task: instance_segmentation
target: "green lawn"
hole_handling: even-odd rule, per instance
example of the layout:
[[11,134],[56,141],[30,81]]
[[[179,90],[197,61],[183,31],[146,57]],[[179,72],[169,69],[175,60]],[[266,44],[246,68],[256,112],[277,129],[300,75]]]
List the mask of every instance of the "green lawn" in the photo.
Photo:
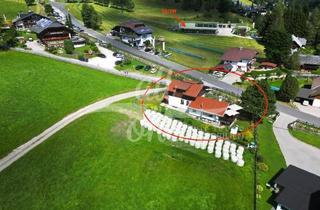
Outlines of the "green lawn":
[[261,199],[258,199],[257,206],[259,210],[271,210],[271,205],[267,203],[267,199],[271,196],[271,192],[266,188],[265,184],[282,168],[286,167],[285,161],[278,144],[273,132],[272,124],[266,121],[265,120],[263,124],[259,125],[258,129],[259,147],[259,153],[263,158],[263,162],[267,164],[270,169],[266,172],[258,171],[257,178],[258,178],[257,183],[263,186],[264,190],[261,196]]
[[42,57],[10,51],[6,52],[0,52],[0,61],[1,65],[0,72],[0,131],[1,135],[0,142],[0,157],[6,154],[23,143],[35,136],[68,114],[84,106],[103,98],[123,92],[133,90],[137,87],[141,87],[140,82],[133,80],[120,77],[78,66]]
[[1,0],[0,5],[0,14],[1,16],[5,15],[7,19],[11,20],[18,16],[18,12],[23,11],[27,11],[28,9],[24,0]]
[[[135,122],[136,114],[132,113],[135,103],[127,99],[127,104],[116,106],[86,116],[68,126],[55,135],[0,174],[0,201],[2,208],[7,209],[162,209],[206,209],[245,210],[253,208],[253,187],[252,154],[246,153],[245,158],[246,164],[243,169],[230,162],[215,158],[204,151],[197,150],[189,145],[181,143],[160,142],[155,134],[150,138],[146,138],[152,133],[147,133]],[[131,131],[130,125],[134,125],[136,133],[129,139],[127,131]]]
[[[134,12],[124,12],[116,9],[95,5],[94,6],[102,18],[102,25],[101,29],[105,32],[109,32],[114,26],[120,22],[131,19],[139,19],[152,27],[156,37],[162,36],[166,39],[167,45],[167,49],[177,49],[178,51],[190,53],[205,58],[201,59],[186,55],[182,53],[172,52],[173,56],[169,58],[169,59],[190,67],[210,67],[219,63],[219,59],[227,48],[234,47],[244,47],[257,49],[263,57],[263,46],[259,44],[254,40],[231,37],[224,37],[205,35],[195,35],[172,32],[167,29],[176,23],[174,18],[161,13],[161,8],[175,8],[177,5],[165,2],[161,2],[153,0],[136,0],[135,3],[136,7]],[[204,20],[201,13],[192,11],[188,11],[178,10],[177,13],[182,20]],[[81,19],[81,4],[75,3],[77,4],[67,4],[67,9],[79,19]],[[211,17],[210,21],[223,21],[218,17]],[[236,19],[238,21],[239,17],[234,17],[230,14],[229,20]],[[244,22],[248,20],[240,20]]]
[[314,134],[316,133],[308,132],[301,131],[299,130],[289,129],[291,135],[300,140],[315,147],[320,148],[320,135]]
[[[300,87],[303,87],[304,85],[311,84],[312,82],[312,80],[310,79],[301,79],[299,78],[298,80]],[[272,86],[277,87],[281,87],[283,80],[272,80],[274,81],[269,81],[269,84]]]

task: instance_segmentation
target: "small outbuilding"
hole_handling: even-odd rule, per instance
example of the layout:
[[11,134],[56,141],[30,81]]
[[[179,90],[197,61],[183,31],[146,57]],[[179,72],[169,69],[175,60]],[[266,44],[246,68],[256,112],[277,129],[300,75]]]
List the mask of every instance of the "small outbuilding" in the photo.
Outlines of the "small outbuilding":
[[277,64],[270,62],[263,62],[260,64],[260,68],[264,70],[272,70],[276,68],[277,66]]

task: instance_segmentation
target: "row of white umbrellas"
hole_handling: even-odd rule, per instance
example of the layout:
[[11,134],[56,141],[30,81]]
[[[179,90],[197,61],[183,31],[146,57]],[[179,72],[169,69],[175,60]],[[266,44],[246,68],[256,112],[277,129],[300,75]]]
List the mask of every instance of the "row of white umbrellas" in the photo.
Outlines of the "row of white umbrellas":
[[185,124],[180,121],[170,118],[160,113],[147,109],[144,114],[144,116],[140,123],[142,127],[146,128],[150,131],[156,132],[164,137],[169,140],[174,142],[179,141],[183,141],[198,149],[207,150],[208,153],[214,154],[216,158],[222,158],[225,160],[230,160],[234,163],[241,167],[244,166],[243,154],[244,152],[244,147],[236,144],[226,140],[218,139],[216,135],[208,133],[202,131],[192,127]]

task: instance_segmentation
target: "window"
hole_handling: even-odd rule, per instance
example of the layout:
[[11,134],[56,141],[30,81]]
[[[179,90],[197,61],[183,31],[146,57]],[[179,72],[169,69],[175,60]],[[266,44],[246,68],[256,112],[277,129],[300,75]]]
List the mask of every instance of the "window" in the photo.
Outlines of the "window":
[[184,101],[185,100],[181,99],[181,105],[184,105]]

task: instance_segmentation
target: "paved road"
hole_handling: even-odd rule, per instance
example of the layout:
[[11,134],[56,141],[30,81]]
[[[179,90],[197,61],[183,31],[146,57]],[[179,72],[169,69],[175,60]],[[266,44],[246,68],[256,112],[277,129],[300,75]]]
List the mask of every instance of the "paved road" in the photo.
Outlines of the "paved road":
[[[101,41],[104,41],[111,44],[115,47],[119,49],[127,52],[136,56],[146,59],[163,66],[173,70],[178,71],[188,69],[188,67],[184,66],[168,60],[162,58],[158,56],[143,52],[124,44],[115,39],[111,36],[108,36],[87,28],[73,16],[71,15],[72,20],[73,24],[83,29],[86,33],[95,38]],[[197,71],[186,72],[186,74],[203,81],[205,85],[217,88],[240,95],[243,90],[218,80],[207,74]],[[278,103],[277,108],[278,111],[295,117],[307,122],[320,126],[320,117],[316,117],[291,108]],[[64,3],[52,2],[51,1],[51,5],[57,8],[61,11],[67,16],[68,12],[64,7]]]
[[[31,150],[43,142],[63,128],[72,122],[87,114],[88,114],[103,108],[115,102],[123,100],[129,98],[143,95],[147,90],[139,90],[121,94],[107,98],[87,106],[67,116],[44,131],[40,134],[14,150],[6,156],[0,160],[0,172],[2,171]],[[164,89],[152,89],[148,91],[148,94],[164,91]]]
[[275,122],[273,126],[273,130],[285,159],[287,165],[291,164],[306,170],[312,173],[314,173],[320,176],[320,149],[318,149],[294,138],[289,132],[287,128],[288,124],[296,120],[296,118],[285,114],[281,113],[277,120]]

